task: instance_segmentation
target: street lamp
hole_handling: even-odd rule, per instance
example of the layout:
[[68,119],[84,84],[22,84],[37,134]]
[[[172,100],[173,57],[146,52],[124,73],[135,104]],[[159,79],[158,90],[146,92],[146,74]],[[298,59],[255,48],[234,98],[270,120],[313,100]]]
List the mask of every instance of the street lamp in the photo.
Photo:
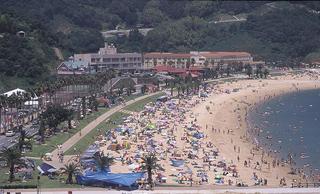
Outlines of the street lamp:
[[38,174],[37,181],[37,194],[41,193],[40,192],[40,176]]

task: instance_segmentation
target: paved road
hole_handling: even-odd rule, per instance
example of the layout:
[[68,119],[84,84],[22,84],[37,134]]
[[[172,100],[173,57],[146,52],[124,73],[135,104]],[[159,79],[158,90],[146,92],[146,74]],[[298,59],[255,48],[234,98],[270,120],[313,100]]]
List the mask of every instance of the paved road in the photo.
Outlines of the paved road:
[[12,147],[13,145],[17,143],[16,140],[17,142],[19,138],[19,134],[16,133],[15,135],[11,137],[7,137],[3,135],[4,136],[0,136],[0,149]]
[[[75,134],[69,139],[64,143],[62,145],[62,151],[65,152],[69,149],[79,141],[85,136],[102,122],[104,121],[113,114],[121,110],[127,106],[136,102],[137,101],[144,99],[148,97],[156,95],[164,91],[159,91],[161,92],[158,92],[147,95],[142,96],[130,101],[126,102],[126,106],[120,105],[117,106],[112,108],[108,111],[90,123],[85,127],[81,130],[81,137],[79,132]],[[56,149],[52,152],[53,156],[52,161],[48,162],[52,165],[57,168],[63,167],[63,164],[59,162],[57,155],[58,155],[58,149]]]
[[[2,135],[0,137],[0,150],[5,147],[8,148],[12,147],[13,146],[18,142],[20,135],[20,133],[15,133],[15,135],[11,137],[6,137],[8,136]],[[27,136],[34,136],[37,132],[38,134],[38,126],[29,124],[29,125],[23,127],[23,128],[26,132]]]

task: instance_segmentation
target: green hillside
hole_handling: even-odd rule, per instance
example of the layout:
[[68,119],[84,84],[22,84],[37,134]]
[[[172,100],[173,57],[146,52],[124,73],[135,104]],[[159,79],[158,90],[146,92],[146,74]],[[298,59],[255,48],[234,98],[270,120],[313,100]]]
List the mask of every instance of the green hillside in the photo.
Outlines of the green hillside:
[[[191,50],[216,50],[247,51],[252,53],[258,59],[270,61],[313,60],[318,58],[320,48],[320,16],[317,12],[320,8],[320,3],[316,1],[297,1],[283,2],[261,1],[225,1],[149,0],[27,0],[0,0],[0,91],[16,87],[33,85],[35,82],[51,78],[55,68],[59,62],[52,48],[59,48],[66,57],[74,53],[95,52],[103,45],[104,38],[100,32],[117,28],[133,29],[137,26],[155,28],[143,37],[137,30],[133,30],[128,37],[114,37],[106,40],[116,43],[120,51],[134,51],[138,52],[157,51],[178,51],[187,52]],[[25,38],[17,37],[16,32],[23,30],[26,34]],[[231,21],[241,19],[242,21]],[[228,20],[233,22],[223,22]]]

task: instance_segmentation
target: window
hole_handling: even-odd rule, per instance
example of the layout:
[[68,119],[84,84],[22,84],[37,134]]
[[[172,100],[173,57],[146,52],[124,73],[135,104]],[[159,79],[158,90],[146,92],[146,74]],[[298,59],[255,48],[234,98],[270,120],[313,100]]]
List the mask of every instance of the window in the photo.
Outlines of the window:
[[121,62],[125,62],[125,58],[124,57],[120,59]]
[[110,58],[103,58],[103,62],[110,62]]
[[112,58],[112,62],[119,62],[119,58]]

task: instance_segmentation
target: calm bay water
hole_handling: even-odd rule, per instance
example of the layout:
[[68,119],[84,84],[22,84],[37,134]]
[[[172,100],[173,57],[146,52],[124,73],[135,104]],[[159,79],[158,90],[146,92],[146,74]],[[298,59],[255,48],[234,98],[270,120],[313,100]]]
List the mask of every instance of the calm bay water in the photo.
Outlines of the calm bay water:
[[310,90],[306,91],[303,91],[292,93],[277,97],[258,106],[256,111],[250,112],[249,119],[252,126],[257,126],[261,129],[259,136],[256,137],[260,145],[268,149],[277,150],[279,151],[278,156],[285,159],[288,159],[288,153],[292,153],[294,160],[298,168],[309,166],[315,170],[320,169],[320,90]]

